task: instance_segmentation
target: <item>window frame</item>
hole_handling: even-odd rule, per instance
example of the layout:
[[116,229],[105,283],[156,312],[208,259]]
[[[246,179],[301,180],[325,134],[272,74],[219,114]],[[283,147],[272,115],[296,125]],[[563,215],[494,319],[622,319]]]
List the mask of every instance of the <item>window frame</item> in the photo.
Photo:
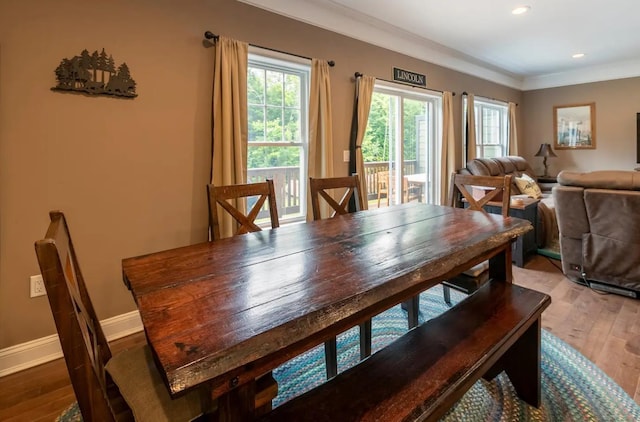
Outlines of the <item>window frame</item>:
[[[488,147],[494,148],[499,145],[501,155],[493,155],[489,158],[507,156],[509,152],[509,115],[507,102],[484,97],[474,96],[474,110],[476,129],[476,142],[475,146],[476,158],[483,158],[488,157],[484,149]],[[482,126],[484,122],[481,117],[484,110],[493,110],[499,112],[499,123],[498,127],[500,143],[488,143],[485,139],[485,127]],[[468,146],[467,129],[467,125],[468,101],[465,95],[463,106],[463,132],[464,136],[463,161],[467,162],[467,150]]]
[[[280,210],[284,208],[286,204],[278,204],[280,224],[285,224],[294,222],[305,221],[306,217],[308,189],[306,182],[308,178],[309,128],[309,106],[311,67],[310,60],[253,46],[249,46],[247,73],[253,68],[263,69],[267,71],[273,71],[300,77],[300,103],[299,107],[300,113],[300,139],[296,141],[287,141],[283,139],[279,141],[267,141],[265,136],[265,141],[252,141],[249,137],[249,130],[247,134],[247,172],[250,172],[249,161],[249,149],[253,147],[280,147],[285,148],[296,147],[300,148],[299,189],[299,213],[293,216],[280,215]],[[271,106],[266,105],[266,97],[263,104],[251,104],[247,95],[247,115],[252,106],[262,106],[264,110],[264,128],[266,135],[267,108]],[[283,103],[281,107],[283,111],[288,107]]]

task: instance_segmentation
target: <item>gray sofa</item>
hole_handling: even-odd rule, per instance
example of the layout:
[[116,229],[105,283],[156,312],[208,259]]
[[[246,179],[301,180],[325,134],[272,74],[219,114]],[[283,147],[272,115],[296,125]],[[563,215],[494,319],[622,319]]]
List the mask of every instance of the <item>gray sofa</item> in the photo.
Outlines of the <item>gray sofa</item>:
[[562,171],[558,176],[559,185],[553,188],[553,192],[559,229],[563,272],[572,280],[598,289],[635,297],[640,296],[640,172],[630,171],[597,171],[582,173]]

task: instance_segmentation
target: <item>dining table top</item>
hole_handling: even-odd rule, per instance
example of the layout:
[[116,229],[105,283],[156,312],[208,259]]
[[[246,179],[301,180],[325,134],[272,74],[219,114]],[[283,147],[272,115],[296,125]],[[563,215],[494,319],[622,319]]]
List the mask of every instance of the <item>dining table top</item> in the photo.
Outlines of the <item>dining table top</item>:
[[480,262],[496,251],[504,252],[514,238],[532,229],[531,223],[521,219],[421,203],[410,203],[396,206],[352,213],[331,219],[285,225],[278,228],[122,259],[123,277],[137,304],[148,340],[171,393],[175,394],[206,383],[211,387],[214,397],[228,392],[236,386],[267,372],[304,351]]

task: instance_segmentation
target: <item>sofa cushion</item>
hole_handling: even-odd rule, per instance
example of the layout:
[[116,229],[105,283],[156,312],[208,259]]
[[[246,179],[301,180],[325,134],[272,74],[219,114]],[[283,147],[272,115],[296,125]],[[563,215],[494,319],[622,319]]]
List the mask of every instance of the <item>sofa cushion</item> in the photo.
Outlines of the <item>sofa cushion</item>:
[[502,169],[502,174],[511,174],[517,176],[519,176],[521,173],[517,168],[514,162],[508,157],[497,157],[493,159]]
[[632,171],[606,171],[576,172],[562,171],[558,176],[558,181],[561,185],[568,186],[575,186],[587,188],[626,190],[640,190],[640,172]]
[[531,167],[527,161],[523,157],[517,156],[506,156],[502,157],[494,158],[502,167],[505,174],[511,174],[519,176],[526,174],[535,179],[536,177]]
[[472,160],[467,163],[467,168],[472,175],[500,176],[504,174],[501,166],[497,162],[492,159],[486,158],[477,158]]

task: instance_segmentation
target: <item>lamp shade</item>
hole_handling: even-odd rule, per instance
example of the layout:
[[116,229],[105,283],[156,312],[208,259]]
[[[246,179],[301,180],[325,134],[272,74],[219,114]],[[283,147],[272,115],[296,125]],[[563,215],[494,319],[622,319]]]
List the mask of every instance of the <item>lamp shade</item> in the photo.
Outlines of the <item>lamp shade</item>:
[[557,156],[552,149],[550,144],[548,143],[542,143],[538,151],[535,155],[537,157],[557,157]]

